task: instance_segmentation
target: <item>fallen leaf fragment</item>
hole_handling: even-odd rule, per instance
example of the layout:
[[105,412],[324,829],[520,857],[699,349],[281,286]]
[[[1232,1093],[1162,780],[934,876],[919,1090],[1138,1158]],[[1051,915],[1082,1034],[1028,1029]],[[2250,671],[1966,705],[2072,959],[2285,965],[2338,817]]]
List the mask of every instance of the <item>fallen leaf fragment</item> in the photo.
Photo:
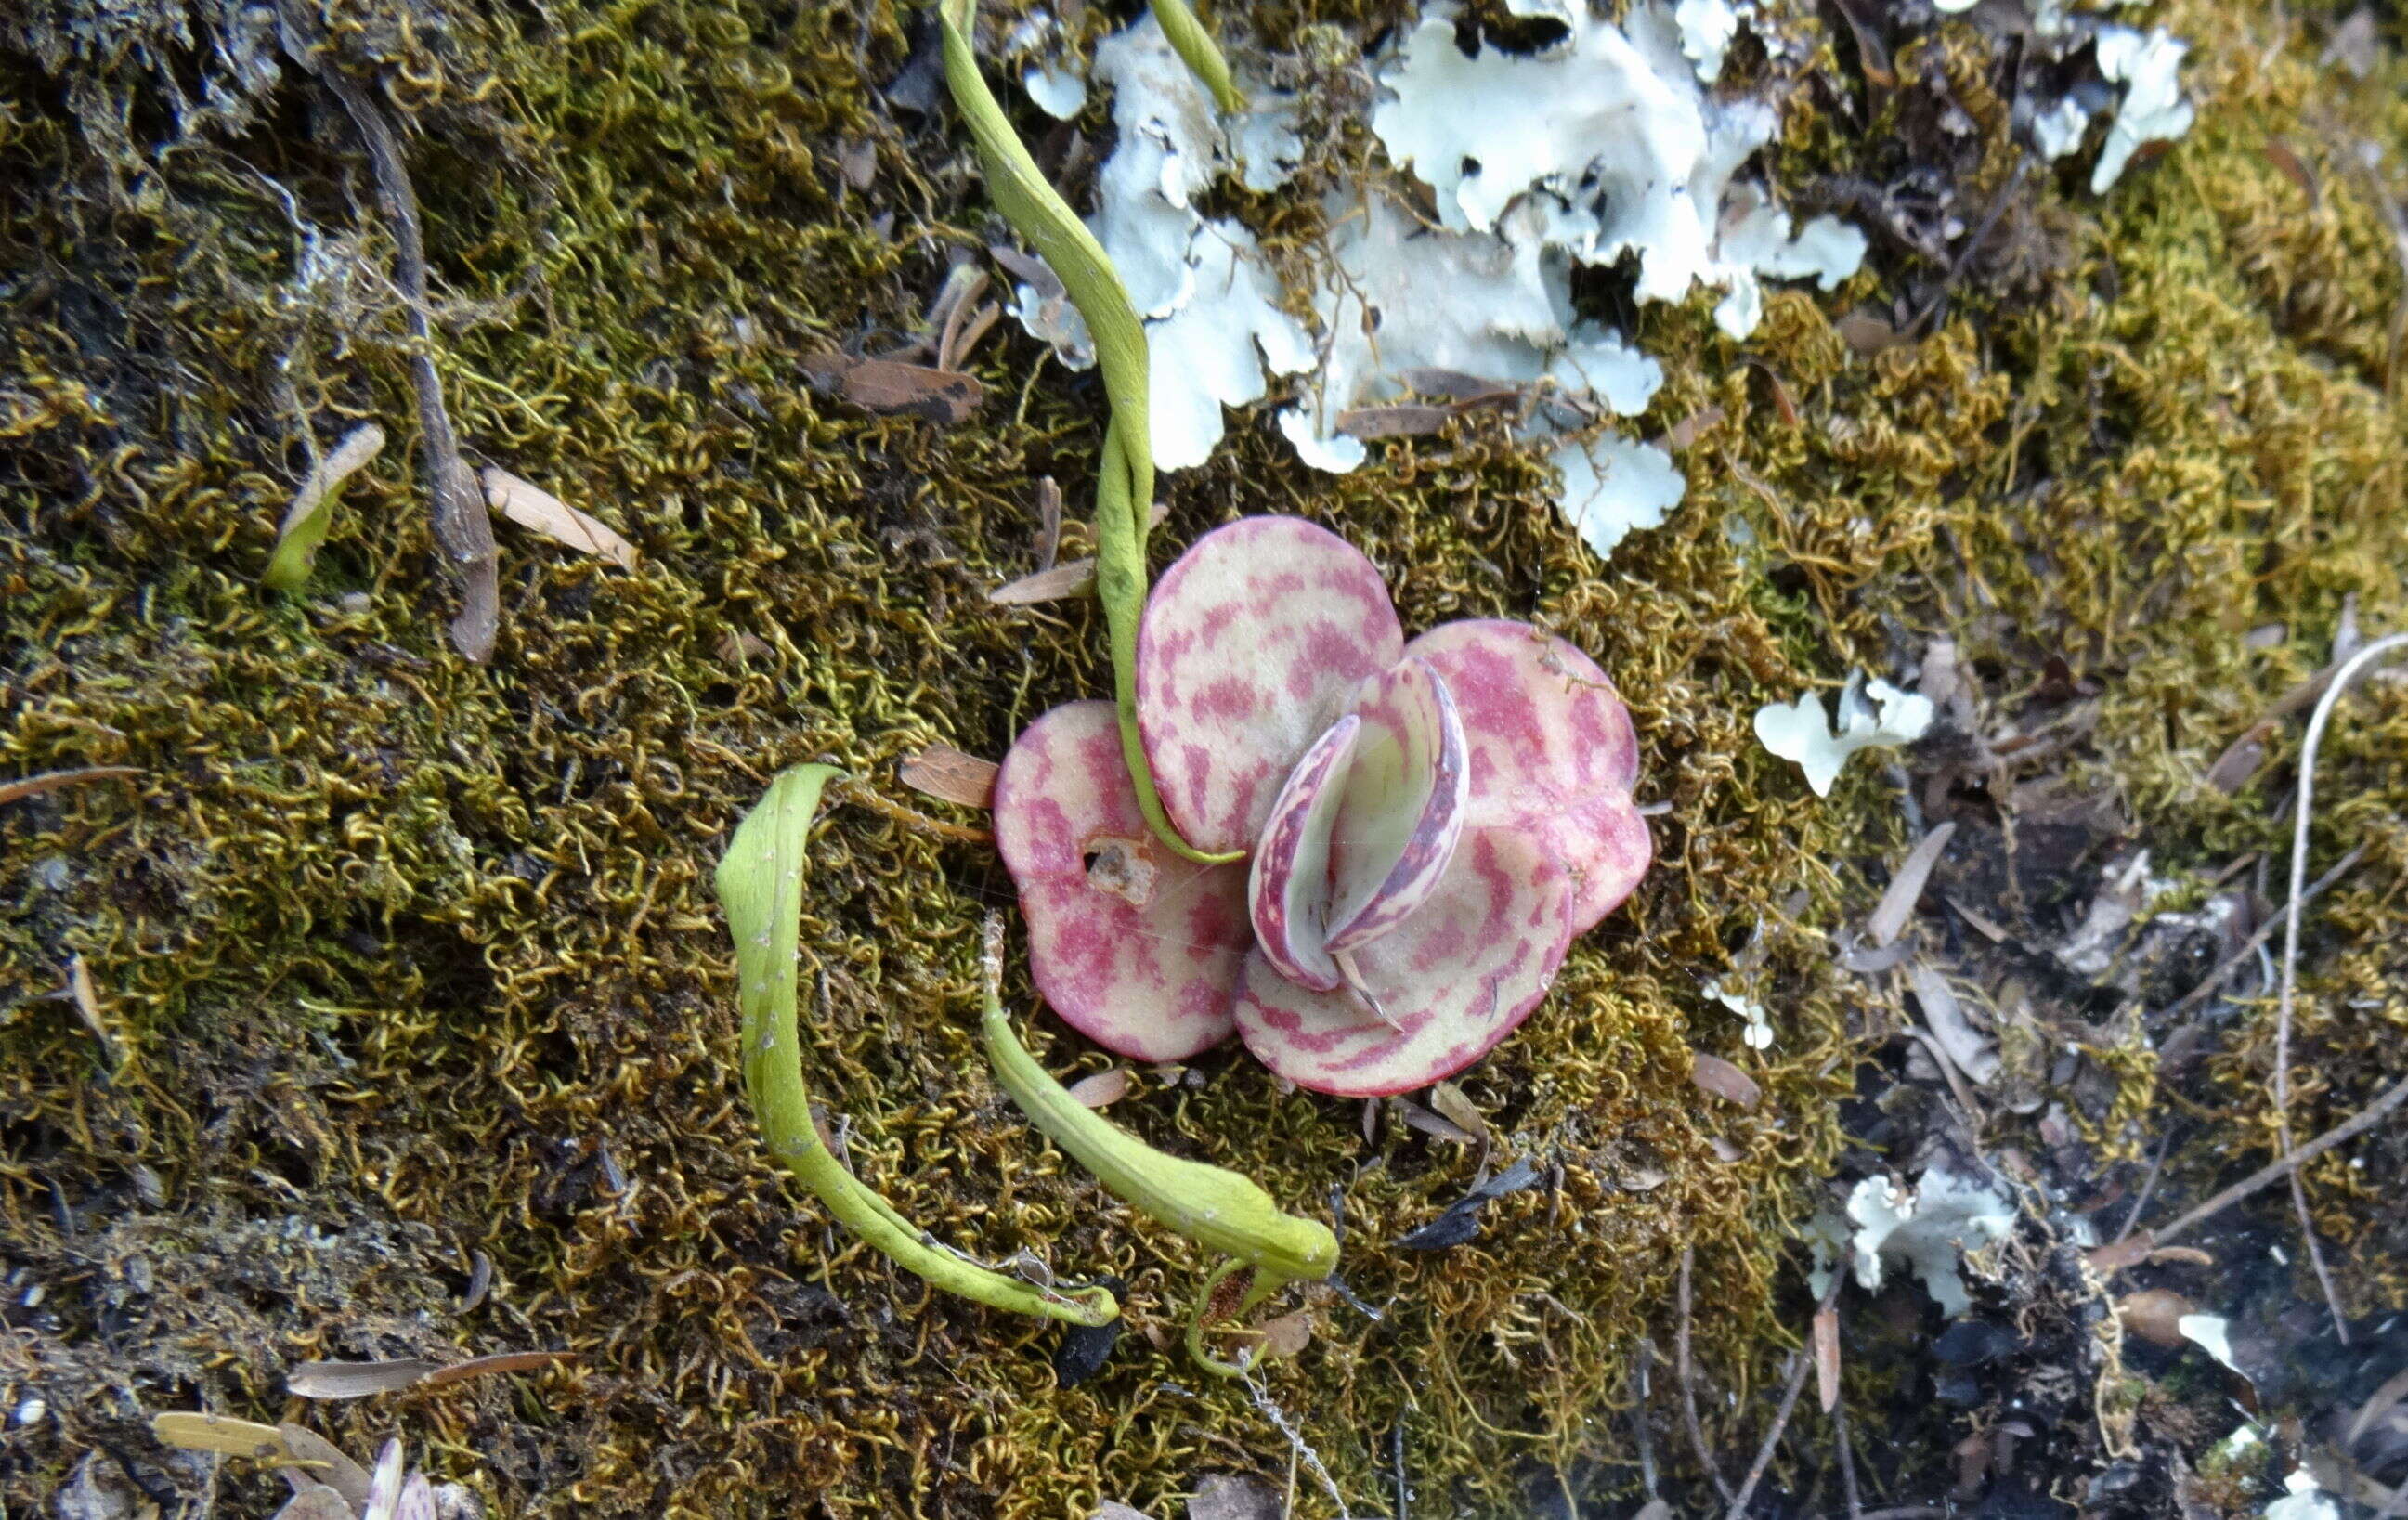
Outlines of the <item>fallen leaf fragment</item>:
[[715,648],[716,655],[724,662],[734,664],[770,657],[774,652],[773,646],[751,633],[730,630],[723,635]]
[[1473,1137],[1484,1140],[1489,1138],[1488,1127],[1479,1111],[1454,1083],[1440,1081],[1429,1090],[1429,1107]]
[[260,583],[268,590],[295,591],[306,583],[318,551],[330,530],[333,512],[344,482],[376,457],[387,440],[383,428],[370,422],[355,428],[308,473],[280,523],[278,539]]
[[1408,1126],[1435,1138],[1457,1143],[1469,1144],[1476,1143],[1478,1136],[1419,1104],[1401,1097],[1392,1097],[1388,1101]]
[[121,766],[96,766],[51,771],[0,783],[0,804],[5,804],[61,788],[101,780],[135,778],[143,774],[138,767]]
[[1410,403],[1349,409],[1337,418],[1334,431],[1364,440],[1432,434],[1440,430],[1456,412],[1453,407]]
[[156,1414],[151,1421],[152,1435],[164,1444],[183,1450],[214,1452],[281,1462],[292,1458],[280,1430],[275,1427],[199,1412],[172,1412]]
[[1930,967],[1919,963],[1909,968],[1909,982],[1922,1009],[1926,1024],[1936,1042],[1958,1069],[1978,1085],[1987,1085],[1998,1074],[2002,1062],[1996,1042],[1975,1029],[1943,976]]
[[1820,1306],[1813,1320],[1813,1345],[1815,1361],[1819,1406],[1827,1415],[1835,1408],[1840,1395],[1841,1355],[1836,1303]]
[[448,1364],[418,1358],[401,1358],[366,1362],[312,1362],[294,1368],[287,1376],[288,1391],[298,1397],[324,1400],[349,1399],[399,1391],[417,1386],[439,1387],[478,1376],[535,1369],[575,1359],[572,1352],[525,1352],[493,1355]]
[[1064,562],[995,588],[988,595],[989,602],[996,605],[1032,605],[1082,596],[1092,589],[1096,577],[1096,560],[1091,556]]
[[1091,1074],[1068,1085],[1067,1090],[1072,1098],[1089,1109],[1101,1109],[1127,1095],[1131,1083],[1127,1068],[1115,1066],[1104,1071]]
[[1406,1249],[1430,1251],[1448,1249],[1467,1242],[1480,1234],[1483,1210],[1487,1201],[1535,1185],[1541,1175],[1533,1163],[1523,1159],[1502,1172],[1475,1184],[1461,1198],[1449,1205],[1437,1218],[1399,1239],[1396,1244]]
[[336,1490],[322,1484],[316,1484],[301,1489],[275,1513],[274,1520],[356,1520],[357,1511]]
[[1940,824],[1919,840],[1889,884],[1868,925],[1867,935],[1876,946],[1888,946],[1899,938],[1921,897],[1934,867],[1956,828],[1952,821]]
[[832,387],[846,400],[871,411],[913,415],[941,425],[956,425],[968,420],[982,400],[982,386],[973,375],[887,359],[857,359],[836,353],[821,353],[805,358],[801,366],[816,380]]
[[999,768],[995,763],[971,755],[949,745],[932,745],[901,762],[897,778],[906,785],[927,796],[964,806],[983,810],[991,806],[995,781]]
[[366,1501],[371,1478],[367,1470],[322,1437],[300,1426],[285,1423],[277,1427],[289,1456],[280,1461],[288,1482],[302,1489],[314,1483],[331,1487],[345,1499],[349,1513],[355,1513]]
[[80,1018],[106,1052],[112,1071],[122,1065],[123,1052],[121,1042],[106,1022],[88,967],[80,954],[71,956],[68,968],[68,990]]
[[1752,1110],[1760,1101],[1761,1089],[1756,1082],[1732,1063],[1703,1053],[1694,1053],[1691,1079],[1700,1090]]
[[488,466],[480,477],[489,506],[511,521],[562,545],[609,560],[630,571],[636,567],[638,556],[635,547],[610,528],[530,483],[498,468]]
[[1280,1357],[1291,1357],[1301,1353],[1310,1342],[1312,1335],[1312,1312],[1308,1310],[1299,1310],[1258,1325],[1254,1327],[1262,1339],[1254,1359],[1258,1361]]

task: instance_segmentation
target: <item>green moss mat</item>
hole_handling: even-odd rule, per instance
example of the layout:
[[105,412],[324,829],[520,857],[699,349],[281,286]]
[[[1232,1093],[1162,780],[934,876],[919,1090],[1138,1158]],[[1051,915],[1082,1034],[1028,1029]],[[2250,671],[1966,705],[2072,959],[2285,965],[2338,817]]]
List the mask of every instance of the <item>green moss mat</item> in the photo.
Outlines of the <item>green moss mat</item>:
[[[40,1333],[0,1349],[0,1375],[47,1387],[58,1427],[0,1464],[12,1508],[48,1491],[85,1440],[135,1445],[148,1410],[197,1405],[274,1419],[282,1365],[314,1356],[575,1347],[577,1368],[307,1414],[356,1450],[395,1426],[512,1513],[1079,1515],[1099,1496],[1156,1507],[1203,1470],[1287,1470],[1289,1446],[1247,1398],[1130,1335],[1104,1377],[1060,1392],[1045,1359],[1059,1330],[928,1296],[799,1203],[757,1151],[733,1068],[734,972],[708,879],[726,830],[781,766],[824,757],[910,809],[894,765],[933,740],[994,756],[1046,705],[1107,687],[1089,609],[992,609],[984,589],[1030,568],[1038,476],[1083,501],[1102,397],[1010,332],[980,351],[985,409],[961,429],[868,418],[806,390],[799,355],[909,327],[954,249],[996,237],[963,141],[872,109],[913,19],[888,8],[660,2],[481,14],[337,7],[337,55],[405,115],[439,294],[439,367],[468,449],[611,523],[645,554],[623,575],[502,525],[504,633],[489,668],[448,652],[384,239],[348,124],[297,73],[179,146],[163,80],[222,68],[132,22],[49,66],[0,50],[0,650],[7,693],[0,776],[105,762],[145,774],[0,808],[0,1260],[51,1284]],[[1378,466],[1340,479],[1306,471],[1252,418],[1208,467],[1168,479],[1164,552],[1235,513],[1293,510],[1338,528],[1390,572],[1409,629],[1464,615],[1531,617],[1594,652],[1632,703],[1663,859],[1633,901],[1577,950],[1546,1007],[1461,1084],[1521,1154],[1555,1159],[1561,1183],[1495,1204],[1477,1245],[1429,1257],[1387,1249],[1469,1184],[1473,1159],[1388,1123],[1367,1149],[1356,1105],[1286,1094],[1235,1051],[1112,1111],[1155,1143],[1247,1171],[1298,1209],[1345,1187],[1345,1278],[1384,1322],[1317,1299],[1321,1335],[1267,1384],[1359,1511],[1383,1507],[1392,1427],[1430,1513],[1512,1513],[1539,1478],[1606,1493],[1636,1477],[1627,1409],[1643,1336],[1668,1345],[1678,1254],[1698,1252],[1700,1354],[1744,1401],[1797,1341],[1794,1226],[1841,1147],[1832,1102],[1898,1012],[1829,970],[1820,932],[1862,911],[1905,838],[1894,790],[1862,759],[1826,803],[1752,740],[1754,708],[1953,633],[2007,699],[2056,655],[2106,686],[2075,782],[2117,791],[2170,867],[2272,849],[2285,753],[2233,800],[2199,777],[2277,693],[2319,664],[2346,594],[2371,630],[2401,621],[2403,410],[2382,393],[2401,276],[2345,138],[2408,150],[2400,73],[2344,88],[2295,18],[2178,4],[2200,129],[2100,203],[2049,179],[2022,224],[2045,278],[1969,286],[1932,338],[1863,360],[1831,323],[1880,283],[1779,298],[1744,351],[1713,334],[1702,300],[1641,324],[1670,377],[1645,430],[1722,409],[1682,456],[1690,500],[1602,565],[1553,520],[1544,475],[1486,425],[1387,446]],[[1102,1195],[1007,1108],[973,1040],[976,920],[1010,892],[992,853],[837,795],[806,910],[810,1074],[861,1174],[948,1242],[1125,1280],[1136,1330],[1174,1328],[1207,1262]],[[2329,912],[2364,949],[2328,967],[2301,1027],[2324,1063],[2296,1104],[2303,1132],[2353,1109],[2408,1017],[2397,942],[2408,711],[2395,688],[2359,705],[2329,740],[2321,842],[2376,841]],[[371,417],[395,442],[349,490],[308,595],[252,589],[301,470],[296,409],[323,447]],[[1746,1053],[1735,1020],[1698,993],[1763,919],[1779,1044]],[[1882,129],[1816,113],[1810,91],[1779,156],[1784,183],[1863,169]],[[2224,1074],[2236,1145],[2269,1136],[2256,1034]],[[1739,1061],[1767,1095],[1743,1113],[1690,1084],[1692,1048]],[[54,994],[75,954],[91,968],[122,1070]],[[2345,1235],[2375,1201],[2337,1162],[2311,1173]],[[1103,1059],[1033,1011],[1032,1045],[1065,1074]],[[2266,154],[2277,135],[2321,174],[2317,207]],[[483,1307],[452,1308],[476,1251],[495,1269]],[[844,187],[843,143],[876,144],[873,187]],[[2004,183],[2002,139],[1981,151],[1974,183]],[[2294,637],[2253,653],[2240,635],[2276,621]]]

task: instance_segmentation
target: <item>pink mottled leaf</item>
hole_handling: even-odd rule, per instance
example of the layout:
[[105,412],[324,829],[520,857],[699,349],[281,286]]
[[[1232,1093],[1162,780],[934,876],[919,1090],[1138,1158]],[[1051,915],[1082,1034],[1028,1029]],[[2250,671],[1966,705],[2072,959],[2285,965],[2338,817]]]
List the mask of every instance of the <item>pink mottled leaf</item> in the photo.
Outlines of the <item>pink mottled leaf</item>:
[[1362,726],[1343,784],[1331,846],[1327,948],[1332,954],[1344,954],[1395,929],[1428,898],[1455,853],[1465,821],[1469,781],[1466,736],[1448,690],[1428,663],[1408,657],[1367,683],[1354,710]]
[[1540,838],[1514,826],[1469,827],[1436,890],[1419,911],[1390,933],[1359,948],[1350,958],[1362,989],[1386,1016],[1359,998],[1355,987],[1319,993],[1278,975],[1258,953],[1248,960],[1236,1004],[1237,1027],[1251,1052],[1276,1074],[1313,1090],[1340,1096],[1383,1097],[1425,1086],[1469,1066],[1500,1041],[1545,996],[1570,942],[1574,883]]
[[1291,772],[1266,823],[1251,862],[1248,885],[1250,915],[1259,951],[1283,976],[1317,990],[1329,991],[1340,986],[1340,973],[1324,944],[1330,896],[1331,841],[1362,722],[1351,713],[1322,734]]
[[1039,990],[1058,1015],[1105,1048],[1152,1063],[1184,1059],[1225,1039],[1231,1027],[1230,998],[1251,938],[1246,911],[1246,868],[1241,864],[1202,868],[1173,856],[1146,825],[1128,776],[1111,703],[1087,700],[1056,708],[1025,729],[1005,758],[995,783],[994,812],[997,847],[1017,886],[1029,931],[1032,972]]
[[1394,664],[1402,652],[1401,630],[1376,566],[1334,534],[1299,519],[1266,516],[1241,519],[1200,538],[1159,580],[1147,604],[1138,638],[1138,704],[1144,746],[1167,811],[1190,844],[1208,852],[1252,850],[1289,772],[1310,745],[1342,714],[1361,681]]
[[1572,930],[1583,932],[1620,904],[1644,873],[1652,857],[1652,839],[1630,800],[1638,765],[1637,739],[1627,710],[1602,669],[1571,644],[1524,624],[1469,619],[1440,625],[1411,642],[1406,652],[1432,664],[1452,694],[1463,724],[1469,756],[1469,826],[1515,824],[1542,832],[1576,883]]

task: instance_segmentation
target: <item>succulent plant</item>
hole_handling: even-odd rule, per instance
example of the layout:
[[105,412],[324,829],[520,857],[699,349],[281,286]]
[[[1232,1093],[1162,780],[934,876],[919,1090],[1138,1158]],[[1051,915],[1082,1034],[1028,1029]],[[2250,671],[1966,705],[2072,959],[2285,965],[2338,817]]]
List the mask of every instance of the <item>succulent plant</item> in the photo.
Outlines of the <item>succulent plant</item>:
[[1020,891],[1037,986],[1061,1017],[1108,1049],[1142,1060],[1182,1060],[1236,1033],[1272,1071],[1312,1090],[1355,1097],[1404,1092],[1443,1078],[1484,1055],[1544,997],[1571,941],[1625,899],[1647,868],[1653,845],[1631,799],[1638,751],[1628,715],[1604,673],[1573,645],[1528,624],[1490,619],[1445,624],[1407,642],[1377,566],[1333,533],[1297,518],[1247,517],[1204,536],[1159,580],[1145,606],[1136,647],[1138,729],[1168,820],[1197,852],[1249,858],[1210,865],[1177,856],[1150,831],[1125,762],[1112,704],[1075,701],[1046,713],[1021,735],[1004,762],[994,792],[997,844]]

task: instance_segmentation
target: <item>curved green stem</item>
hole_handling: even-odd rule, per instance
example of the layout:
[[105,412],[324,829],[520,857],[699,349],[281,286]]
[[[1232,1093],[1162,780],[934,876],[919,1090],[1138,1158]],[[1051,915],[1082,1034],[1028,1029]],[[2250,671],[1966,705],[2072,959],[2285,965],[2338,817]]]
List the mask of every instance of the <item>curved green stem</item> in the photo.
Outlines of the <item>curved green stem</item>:
[[1151,8],[1168,41],[1184,63],[1211,93],[1219,110],[1226,114],[1245,110],[1247,100],[1235,84],[1229,68],[1207,27],[1183,0],[1151,0]]
[[[1284,1213],[1260,1186],[1238,1172],[1167,1154],[1148,1146],[1078,1101],[1034,1059],[1017,1039],[999,999],[1003,930],[999,917],[986,921],[982,1031],[987,1054],[1002,1087],[1036,1126],[1092,1172],[1114,1196],[1167,1226],[1234,1259],[1211,1281],[1215,1284],[1238,1268],[1252,1269],[1256,1276],[1240,1310],[1257,1304],[1288,1283],[1326,1279],[1336,1267],[1339,1244],[1330,1229],[1318,1222]],[[1200,1305],[1197,1327],[1191,1328],[1191,1349],[1213,1370],[1224,1369],[1200,1351]]]
[[736,830],[714,875],[716,889],[735,940],[739,979],[740,1052],[744,1083],[771,1153],[847,1229],[935,1286],[999,1309],[1091,1326],[1109,1324],[1119,1312],[1111,1293],[1099,1287],[1061,1294],[985,1269],[936,1245],[881,1196],[855,1179],[818,1136],[802,1075],[797,1021],[799,928],[806,839],[827,780],[840,773],[827,765],[801,765],[783,771]]
[[995,205],[1061,280],[1094,339],[1111,412],[1097,479],[1096,523],[1098,595],[1106,611],[1115,674],[1115,695],[1125,755],[1145,818],[1168,848],[1200,864],[1242,858],[1242,854],[1209,854],[1190,846],[1166,816],[1143,751],[1136,716],[1136,643],[1149,578],[1146,555],[1147,519],[1154,487],[1150,441],[1150,363],[1144,329],[1100,244],[1045,179],[1012,129],[980,72],[969,34],[975,0],[941,0],[939,9],[948,85],[978,147]]

